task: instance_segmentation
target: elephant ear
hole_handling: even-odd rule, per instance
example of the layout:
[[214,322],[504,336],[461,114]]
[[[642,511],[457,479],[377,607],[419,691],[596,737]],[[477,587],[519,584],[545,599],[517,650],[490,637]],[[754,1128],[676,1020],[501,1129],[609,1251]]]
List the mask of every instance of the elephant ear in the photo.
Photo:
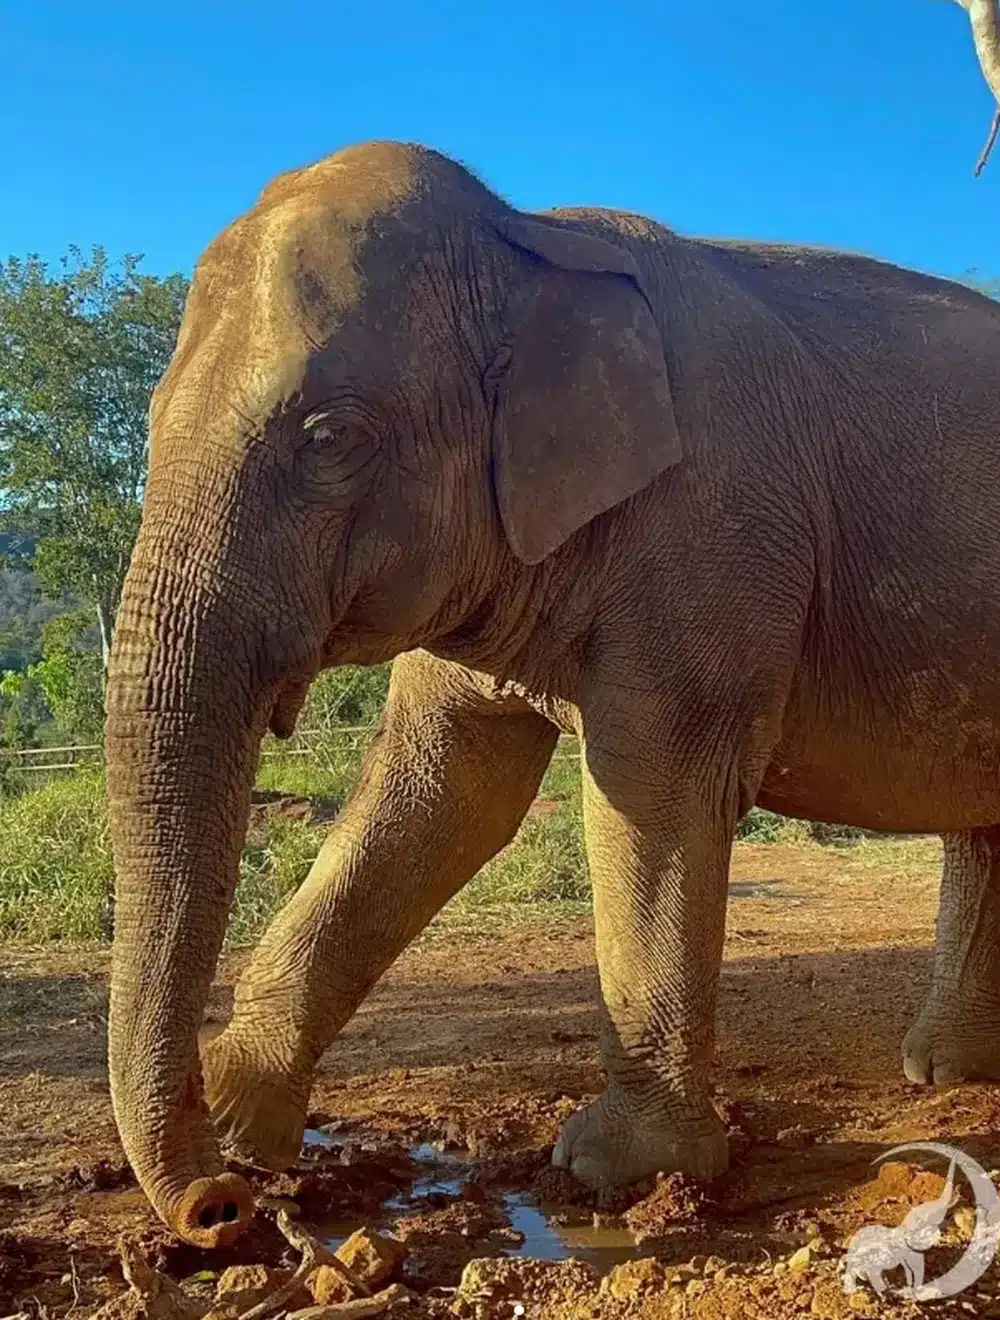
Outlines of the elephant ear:
[[493,433],[494,480],[503,526],[514,551],[525,564],[539,563],[591,519],[639,491],[682,457],[661,338],[630,253],[603,239],[536,218],[513,214],[500,224],[502,236],[537,267],[535,290],[512,333],[510,359],[498,394]]

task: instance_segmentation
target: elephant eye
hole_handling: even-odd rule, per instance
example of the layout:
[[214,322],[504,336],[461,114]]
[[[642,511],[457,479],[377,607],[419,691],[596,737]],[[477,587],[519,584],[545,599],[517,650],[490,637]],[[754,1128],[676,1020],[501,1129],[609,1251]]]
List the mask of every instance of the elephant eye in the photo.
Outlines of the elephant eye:
[[343,433],[344,428],[336,424],[328,414],[320,413],[306,418],[303,424],[303,430],[309,440],[323,443],[327,443],[334,440]]

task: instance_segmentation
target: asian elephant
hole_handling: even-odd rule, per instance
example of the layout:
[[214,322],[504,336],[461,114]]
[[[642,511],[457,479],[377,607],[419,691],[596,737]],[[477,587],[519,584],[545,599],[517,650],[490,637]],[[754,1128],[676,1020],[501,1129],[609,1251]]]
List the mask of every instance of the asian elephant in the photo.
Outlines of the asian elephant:
[[[857,256],[801,248],[689,239],[638,215],[592,209],[519,213],[452,160],[422,147],[375,142],[278,177],[200,259],[174,357],[151,402],[149,468],[142,523],[117,621],[108,691],[109,790],[118,881],[110,1024],[110,1077],[115,1114],[130,1161],[160,1215],[186,1240],[211,1247],[232,1241],[253,1212],[247,1183],[223,1168],[220,1147],[281,1168],[297,1156],[315,1064],[378,978],[439,909],[519,828],[562,728],[582,739],[586,839],[595,903],[606,1093],[565,1125],[553,1159],[592,1184],[621,1184],[662,1168],[715,1176],[727,1165],[726,1135],[708,1094],[733,829],[754,802],[790,814],[891,830],[943,832],[946,846],[936,969],[929,1001],[905,1046],[907,1075],[923,1080],[1000,1074],[1000,305],[962,286]],[[307,879],[272,923],[237,988],[232,1024],[199,1056],[197,1036],[233,893],[259,746],[267,727],[285,736],[321,667],[395,658],[388,704],[361,778]]]

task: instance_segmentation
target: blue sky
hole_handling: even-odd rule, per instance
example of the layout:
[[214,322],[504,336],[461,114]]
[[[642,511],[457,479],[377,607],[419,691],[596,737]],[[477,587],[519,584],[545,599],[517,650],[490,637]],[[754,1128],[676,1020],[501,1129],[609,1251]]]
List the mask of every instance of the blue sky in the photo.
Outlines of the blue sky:
[[940,273],[999,275],[1000,151],[979,181],[971,173],[991,118],[992,102],[979,73],[964,12],[945,0],[693,0],[446,2],[299,0],[173,0],[156,4],[0,0],[0,254],[34,251],[55,259],[71,242],[145,253],[148,270],[189,269],[213,234],[251,203],[269,176],[354,141],[387,137],[424,142],[463,159],[515,204],[534,209],[557,204],[599,204],[639,210],[687,232],[794,240],[850,248]]

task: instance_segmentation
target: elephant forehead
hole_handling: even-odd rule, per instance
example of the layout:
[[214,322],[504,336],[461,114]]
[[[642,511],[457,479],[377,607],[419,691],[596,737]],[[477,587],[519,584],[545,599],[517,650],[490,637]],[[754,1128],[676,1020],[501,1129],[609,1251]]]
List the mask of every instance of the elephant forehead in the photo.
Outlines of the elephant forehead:
[[268,187],[255,207],[228,227],[207,249],[196,271],[174,359],[154,402],[154,418],[173,413],[204,412],[207,390],[220,406],[238,401],[241,411],[263,420],[288,400],[310,392],[309,382],[362,368],[367,376],[391,359],[399,371],[418,350],[407,337],[420,295],[416,275],[437,241],[424,209],[427,190],[415,169],[406,170],[407,156],[358,150],[281,177]]
[[270,208],[267,215],[233,229],[212,245],[200,264],[193,283],[174,357],[154,400],[152,420],[156,425],[173,415],[196,409],[203,424],[206,407],[237,404],[242,412],[263,419],[301,391],[311,357],[333,337],[361,298],[363,282],[353,258],[355,245],[313,213],[283,206]]

